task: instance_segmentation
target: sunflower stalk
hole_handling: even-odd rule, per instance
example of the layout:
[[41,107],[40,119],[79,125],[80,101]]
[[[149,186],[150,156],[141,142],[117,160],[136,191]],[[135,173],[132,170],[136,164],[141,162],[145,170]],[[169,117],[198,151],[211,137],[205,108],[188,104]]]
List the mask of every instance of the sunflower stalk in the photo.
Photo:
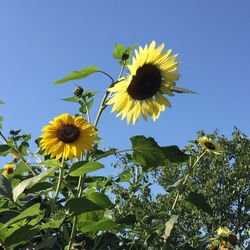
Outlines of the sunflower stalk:
[[[193,176],[194,175],[196,168],[196,166],[197,164],[204,155],[207,152],[205,151],[201,153],[197,158],[193,165],[194,166],[191,166],[190,170],[185,177],[182,183],[182,184],[184,187],[188,179],[192,172]],[[172,206],[170,211],[170,215],[171,215],[175,208],[178,202],[180,196],[180,192],[178,189]]]
[[52,215],[55,210],[57,200],[59,195],[61,184],[63,180],[63,174],[65,159],[63,156],[60,168],[58,180],[56,190],[55,196],[53,200],[51,212]]

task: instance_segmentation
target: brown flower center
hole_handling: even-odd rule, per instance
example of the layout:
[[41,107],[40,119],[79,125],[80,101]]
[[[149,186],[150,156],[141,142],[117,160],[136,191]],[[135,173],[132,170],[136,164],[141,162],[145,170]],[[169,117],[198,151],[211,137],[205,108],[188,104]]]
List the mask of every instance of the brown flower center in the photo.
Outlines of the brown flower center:
[[204,144],[207,148],[211,150],[215,150],[216,148],[214,144],[210,142],[206,141],[208,142],[205,142]]
[[139,100],[144,100],[150,98],[155,95],[160,88],[161,84],[162,77],[161,76],[161,72],[155,65],[151,64],[144,64],[144,65],[138,68],[136,72],[135,76],[133,76],[129,86],[128,85],[127,91],[130,96],[134,99]]
[[73,125],[65,125],[63,126],[57,130],[57,138],[61,141],[65,143],[71,143],[75,141],[79,136],[80,135],[80,131],[79,128]]
[[7,171],[8,175],[13,173],[14,172],[14,168],[10,167],[12,168],[8,168]]

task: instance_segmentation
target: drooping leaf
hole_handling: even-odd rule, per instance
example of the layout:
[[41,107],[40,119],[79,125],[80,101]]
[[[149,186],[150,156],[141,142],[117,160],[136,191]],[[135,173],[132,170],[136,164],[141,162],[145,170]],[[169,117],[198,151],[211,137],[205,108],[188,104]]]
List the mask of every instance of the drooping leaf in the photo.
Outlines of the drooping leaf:
[[79,215],[85,212],[95,211],[97,210],[101,210],[105,209],[103,207],[98,205],[94,202],[91,201],[85,197],[80,197],[82,198],[73,198],[66,202],[65,208],[69,210],[71,214],[72,212],[73,214],[74,215]]
[[167,159],[172,162],[177,163],[181,163],[187,161],[189,158],[189,156],[184,153],[180,150],[178,146],[174,145],[170,146],[161,147],[161,149]]
[[12,189],[11,184],[7,178],[5,176],[1,175],[0,176],[0,197],[3,196],[7,198],[12,199],[13,194],[12,193]]
[[57,85],[65,83],[71,80],[75,80],[82,79],[96,72],[97,72],[101,71],[95,66],[91,66],[87,67],[78,71],[75,71],[71,73],[63,78],[52,83],[55,85]]
[[118,149],[113,148],[109,149],[105,151],[100,150],[96,150],[95,155],[95,160],[98,160],[114,154],[118,151],[116,150]]
[[152,167],[156,167],[161,165],[164,164],[165,157],[161,149],[152,137],[147,138],[143,136],[135,136],[130,138],[131,142],[132,142],[133,156],[133,160],[137,163],[148,168]]
[[185,201],[185,205],[188,207],[192,207],[195,206],[197,208],[202,210],[212,216],[213,215],[213,211],[207,202],[206,198],[201,194],[200,193],[192,192],[191,191]]
[[72,165],[72,167],[69,173],[70,176],[78,176],[91,172],[95,171],[104,167],[104,165],[98,162],[91,162],[85,163],[85,161],[81,161]]
[[41,174],[30,178],[23,181],[16,186],[13,190],[13,197],[14,201],[16,201],[20,194],[24,193],[23,192],[26,188],[30,188],[47,177],[48,176],[54,171],[55,171],[56,168],[51,168]]
[[4,144],[2,145],[0,145],[0,156],[4,156],[8,154],[10,149],[12,148],[8,145]]
[[178,215],[171,215],[170,219],[165,223],[165,228],[164,233],[162,237],[163,237],[164,241],[168,240],[167,239],[170,235],[174,225],[178,218]]
[[196,93],[190,90],[183,88],[174,86],[172,87],[171,88],[171,89],[173,92],[180,93],[195,94],[196,94]]

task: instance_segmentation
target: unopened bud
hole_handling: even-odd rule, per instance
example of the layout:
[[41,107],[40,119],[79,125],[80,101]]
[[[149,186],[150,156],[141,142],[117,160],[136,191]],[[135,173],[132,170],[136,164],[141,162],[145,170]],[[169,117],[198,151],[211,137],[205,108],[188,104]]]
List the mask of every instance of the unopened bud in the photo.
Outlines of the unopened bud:
[[77,86],[73,92],[73,94],[77,97],[81,97],[83,92],[83,88],[80,86],[78,86],[78,88]]

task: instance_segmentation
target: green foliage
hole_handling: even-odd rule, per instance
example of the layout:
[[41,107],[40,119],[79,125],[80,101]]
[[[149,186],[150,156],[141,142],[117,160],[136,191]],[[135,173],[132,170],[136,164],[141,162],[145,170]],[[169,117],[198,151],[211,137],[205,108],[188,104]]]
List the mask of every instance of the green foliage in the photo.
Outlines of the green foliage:
[[65,83],[71,80],[77,80],[82,79],[92,74],[101,71],[95,66],[91,66],[87,67],[78,71],[75,71],[71,73],[63,78],[52,83],[55,85],[57,85]]
[[114,48],[113,57],[120,60],[120,64],[126,66],[124,65],[128,65],[130,63],[132,56],[132,51],[135,49],[136,45],[133,45],[128,48],[125,48],[124,45],[117,43]]
[[[43,142],[40,137],[36,140],[37,148],[33,151],[30,135],[18,130],[12,130],[5,136],[1,129],[0,156],[15,169],[1,169],[0,182],[0,248],[5,250],[30,249],[61,249],[70,250],[75,249],[106,250],[110,249],[123,250],[184,250],[193,249],[200,250],[209,249],[216,244],[229,244],[232,249],[242,249],[250,246],[248,231],[250,225],[249,217],[250,209],[249,188],[250,140],[238,130],[234,129],[232,140],[214,133],[208,136],[220,145],[224,152],[219,155],[209,153],[194,140],[182,150],[176,145],[159,145],[154,138],[138,135],[130,138],[132,145],[130,149],[121,150],[111,147],[103,149],[101,140],[86,148],[80,156],[73,151],[82,150],[91,135],[86,134],[86,141],[79,139],[75,124],[66,127],[65,133],[74,132],[67,140],[63,137],[61,123],[54,132],[55,140],[49,138],[49,144],[61,149],[62,144],[67,144],[61,153],[54,158],[52,153],[43,147]],[[53,83],[58,85],[74,80],[80,80],[97,72],[104,74],[111,82],[105,93],[94,121],[92,133],[99,129],[98,124],[101,115],[113,94],[108,90],[123,78],[125,66],[130,63],[135,46],[125,47],[121,44],[116,44],[113,55],[122,66],[117,82],[107,73],[93,66],[76,71]],[[72,96],[62,100],[78,106],[76,116],[81,116],[88,122],[92,121],[91,111],[96,93],[77,85]],[[222,242],[216,231],[219,227],[227,227],[231,230],[228,236]],[[195,93],[189,90],[177,87],[170,87],[174,93]],[[66,157],[70,146],[76,158]],[[107,177],[106,168],[111,168],[112,175]],[[199,136],[205,135],[200,131]],[[0,129],[2,119],[0,115]],[[91,127],[87,123],[83,126]],[[55,144],[58,139],[60,144]],[[101,130],[98,134],[101,138]]]
[[98,162],[90,162],[86,163],[85,161],[80,161],[72,165],[72,167],[69,173],[70,176],[81,176],[81,175],[89,173],[95,171],[104,167],[104,165]]
[[8,179],[2,175],[0,175],[0,197],[3,196],[7,198],[12,199],[13,194],[12,193],[12,188],[10,183]]

